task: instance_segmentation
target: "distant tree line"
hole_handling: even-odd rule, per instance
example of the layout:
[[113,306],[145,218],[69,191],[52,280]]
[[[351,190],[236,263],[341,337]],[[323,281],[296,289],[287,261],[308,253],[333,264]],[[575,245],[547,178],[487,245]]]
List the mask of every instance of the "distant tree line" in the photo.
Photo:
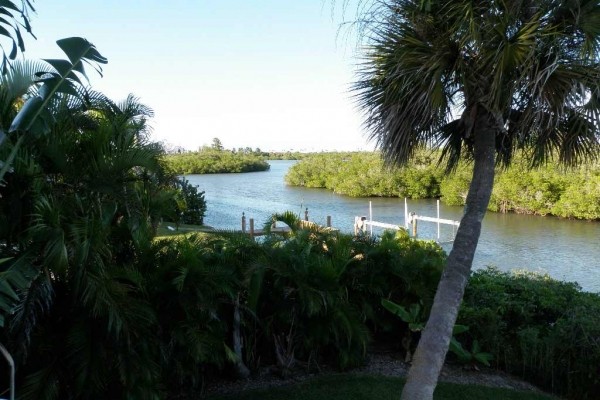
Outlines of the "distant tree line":
[[[291,167],[285,179],[289,185],[331,189],[336,193],[356,197],[379,196],[384,197],[439,198],[445,203],[451,205],[464,205],[472,173],[472,165],[462,160],[454,173],[446,175],[437,163],[439,153],[423,151],[417,154],[407,167],[389,169],[384,167],[378,152],[331,153],[313,154]],[[497,212],[511,212],[542,215],[554,215],[559,217],[592,220],[600,220],[600,165],[590,164],[571,169],[560,168],[555,162],[533,169],[522,155],[517,155],[513,164],[508,168],[498,168],[491,200],[488,209]]]
[[172,171],[180,175],[191,174],[236,173],[265,171],[269,169],[269,165],[266,160],[299,160],[316,155],[329,153],[305,153],[294,151],[263,151],[258,147],[254,148],[248,147],[242,147],[226,149],[219,138],[213,138],[211,144],[202,146],[196,151],[190,151],[180,147],[176,147],[167,152],[165,159]]

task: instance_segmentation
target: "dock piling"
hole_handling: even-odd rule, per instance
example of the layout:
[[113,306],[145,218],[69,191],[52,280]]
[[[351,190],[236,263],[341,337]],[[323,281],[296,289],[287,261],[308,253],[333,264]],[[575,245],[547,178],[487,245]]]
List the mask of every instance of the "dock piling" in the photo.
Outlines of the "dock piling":
[[417,237],[418,231],[418,227],[417,218],[415,218],[415,214],[416,215],[413,211],[410,215],[411,216],[412,226],[412,235],[415,239]]

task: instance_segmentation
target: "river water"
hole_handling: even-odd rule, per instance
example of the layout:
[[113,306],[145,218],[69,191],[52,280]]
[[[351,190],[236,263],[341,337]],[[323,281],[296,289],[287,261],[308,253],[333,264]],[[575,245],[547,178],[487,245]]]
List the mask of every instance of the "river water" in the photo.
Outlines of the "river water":
[[[404,225],[404,199],[392,198],[353,198],[337,195],[325,189],[311,189],[287,186],[284,181],[285,172],[297,161],[270,161],[271,169],[265,172],[236,174],[192,175],[185,176],[189,181],[204,191],[208,208],[204,223],[217,228],[240,230],[242,213],[248,218],[254,218],[256,227],[262,226],[273,213],[291,211],[304,218],[304,209],[308,208],[310,220],[324,225],[328,216],[332,216],[332,225],[344,232],[353,232],[354,216],[369,216],[369,202],[372,203],[373,221]],[[577,282],[587,291],[600,292],[600,223],[525,215],[490,213],[485,217],[481,236],[474,260],[474,268],[483,268],[491,264],[502,270],[524,269],[546,273],[557,279]],[[437,212],[435,200],[408,200],[409,212],[435,217]],[[460,221],[463,207],[440,206],[440,217]],[[435,239],[437,234],[436,224],[419,221],[419,237]],[[449,241],[454,235],[450,226],[441,226],[441,241]],[[444,244],[444,248],[449,251],[452,244]]]

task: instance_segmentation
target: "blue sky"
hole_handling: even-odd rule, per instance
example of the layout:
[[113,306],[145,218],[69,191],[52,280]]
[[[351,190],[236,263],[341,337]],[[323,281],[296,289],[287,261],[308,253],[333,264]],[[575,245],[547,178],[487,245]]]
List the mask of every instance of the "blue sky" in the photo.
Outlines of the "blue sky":
[[104,77],[91,76],[92,86],[119,101],[132,92],[155,111],[153,139],[192,149],[211,142],[212,138],[219,137],[226,148],[239,147],[259,147],[264,150],[343,150],[372,149],[361,129],[360,116],[349,94],[356,62],[354,57],[355,43],[337,37],[338,25],[342,19],[340,6],[333,9],[329,0],[195,0],[156,1],[152,0],[63,0],[55,2],[45,0],[35,2],[37,13],[33,18],[33,29],[38,39],[27,38],[25,57],[31,59],[63,57],[54,41],[67,36],[82,36],[92,42],[109,61],[104,70]]

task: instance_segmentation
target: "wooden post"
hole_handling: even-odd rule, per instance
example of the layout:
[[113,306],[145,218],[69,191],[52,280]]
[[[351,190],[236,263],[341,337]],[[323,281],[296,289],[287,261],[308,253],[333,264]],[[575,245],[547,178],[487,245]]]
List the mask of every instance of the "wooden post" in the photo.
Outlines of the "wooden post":
[[415,239],[417,236],[417,231],[418,233],[417,226],[417,221],[415,213],[411,213],[412,229],[412,235]]
[[330,228],[331,228],[331,216],[327,216],[327,227]]
[[[372,205],[372,201],[369,201],[369,222],[373,222]],[[370,223],[369,228],[370,226],[370,234],[372,237],[373,233],[373,227]]]
[[241,225],[242,233],[245,233],[246,231],[246,219],[244,211],[242,214]]
[[252,218],[251,217],[249,221],[250,227],[250,236],[253,240],[254,238],[254,219]]
[[305,211],[304,219],[305,221],[309,221],[308,212],[308,208],[306,208]]

